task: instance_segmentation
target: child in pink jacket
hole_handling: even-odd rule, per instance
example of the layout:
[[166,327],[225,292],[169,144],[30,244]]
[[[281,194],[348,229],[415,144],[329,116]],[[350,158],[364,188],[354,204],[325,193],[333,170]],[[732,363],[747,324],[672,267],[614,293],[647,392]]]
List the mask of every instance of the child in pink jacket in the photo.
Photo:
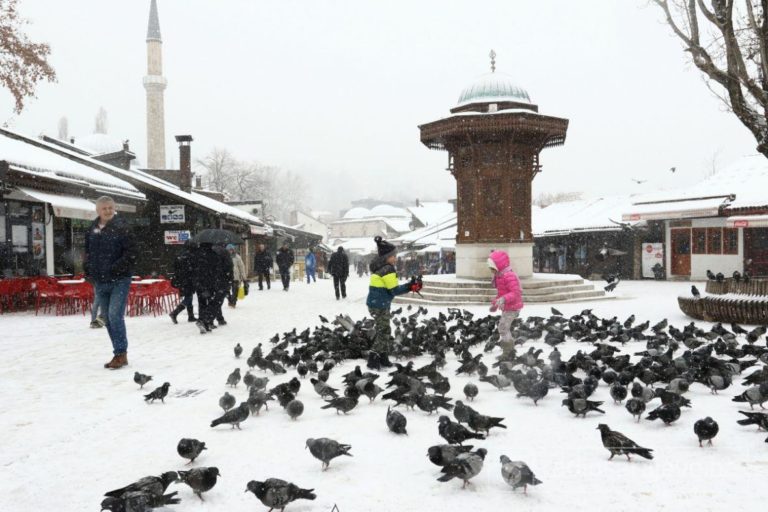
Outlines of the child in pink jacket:
[[507,252],[497,250],[492,252],[488,260],[488,264],[494,275],[492,283],[497,290],[497,296],[493,301],[490,311],[494,313],[497,309],[502,311],[498,326],[501,339],[501,345],[504,351],[511,350],[514,346],[511,333],[511,325],[518,316],[520,311],[523,307],[522,292],[520,282],[517,276],[510,266]]

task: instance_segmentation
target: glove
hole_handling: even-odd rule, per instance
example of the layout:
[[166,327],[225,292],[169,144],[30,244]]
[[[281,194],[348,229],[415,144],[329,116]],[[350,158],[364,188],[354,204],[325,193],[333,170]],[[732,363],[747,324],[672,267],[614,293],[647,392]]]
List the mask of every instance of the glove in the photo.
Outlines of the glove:
[[495,312],[496,310],[500,309],[503,311],[505,303],[505,301],[504,297],[500,297],[494,301],[490,309],[491,312]]
[[423,283],[421,279],[414,276],[414,277],[411,278],[409,288],[411,292],[413,292],[418,293],[423,287]]

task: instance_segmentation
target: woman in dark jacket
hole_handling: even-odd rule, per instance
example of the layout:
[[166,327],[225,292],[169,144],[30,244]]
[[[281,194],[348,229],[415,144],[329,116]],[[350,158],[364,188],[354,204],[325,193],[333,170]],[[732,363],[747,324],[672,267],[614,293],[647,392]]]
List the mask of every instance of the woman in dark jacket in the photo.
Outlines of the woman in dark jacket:
[[169,315],[174,323],[177,323],[177,316],[186,308],[188,315],[188,322],[196,322],[197,320],[194,315],[193,298],[195,291],[195,264],[196,252],[198,247],[195,241],[188,240],[182,250],[174,262],[174,274],[171,280],[172,285],[179,290],[182,300],[178,306]]

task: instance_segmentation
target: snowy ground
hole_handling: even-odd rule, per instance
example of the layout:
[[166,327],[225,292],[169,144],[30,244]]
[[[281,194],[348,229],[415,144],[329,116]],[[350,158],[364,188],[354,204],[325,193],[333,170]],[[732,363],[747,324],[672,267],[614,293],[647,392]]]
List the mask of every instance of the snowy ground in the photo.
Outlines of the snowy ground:
[[[319,408],[323,403],[305,380],[298,396],[306,405],[305,414],[295,423],[277,406],[244,422],[242,432],[208,425],[219,414],[218,399],[226,389],[225,378],[237,366],[246,371],[245,359],[235,360],[231,349],[239,341],[248,353],[257,342],[265,342],[277,332],[317,325],[319,314],[349,313],[355,319],[365,314],[366,280],[351,277],[347,301],[335,302],[330,280],[314,284],[294,283],[291,292],[254,290],[235,310],[224,309],[229,325],[203,337],[187,322],[174,325],[166,318],[128,318],[130,367],[110,372],[101,367],[111,354],[105,330],[89,330],[87,318],[14,314],[1,316],[0,392],[2,441],[0,452],[0,511],[96,511],[105,492],[145,475],[185,468],[175,446],[182,436],[204,440],[209,448],[194,465],[218,466],[223,476],[202,505],[186,486],[172,486],[184,499],[173,511],[215,511],[265,510],[252,494],[244,492],[247,480],[279,477],[316,491],[318,499],[290,504],[287,511],[330,511],[335,503],[341,512],[379,511],[558,510],[729,510],[749,511],[764,510],[768,446],[765,433],[736,425],[738,405],[729,399],[743,389],[739,382],[717,397],[696,383],[688,394],[693,404],[673,426],[644,421],[637,425],[623,407],[613,404],[603,383],[594,398],[605,401],[606,414],[576,420],[560,403],[563,396],[553,390],[537,408],[529,401],[479,382],[480,394],[473,406],[483,413],[506,417],[507,431],[494,431],[488,440],[474,444],[488,450],[484,471],[463,491],[459,481],[436,482],[440,470],[425,457],[428,446],[444,442],[438,435],[435,415],[406,410],[409,437],[397,437],[385,427],[386,405],[378,400],[371,405],[364,400],[346,417]],[[599,316],[625,318],[634,312],[640,321],[666,319],[680,327],[687,321],[677,308],[676,295],[689,293],[690,283],[621,282],[621,300],[557,305],[568,316],[591,306]],[[655,460],[609,461],[595,427],[601,421],[655,451]],[[527,462],[544,484],[530,489],[528,497],[513,491],[500,479],[500,454]],[[326,473],[303,447],[307,437],[329,437],[352,445],[353,458],[335,459]],[[171,395],[165,404],[146,405],[131,376],[137,370],[154,376],[154,385],[171,382]],[[691,425],[708,414],[719,422],[721,431],[712,448],[699,448]],[[451,376],[451,397],[459,400],[465,382],[476,379]],[[356,364],[349,361],[331,373],[331,384],[340,384],[340,376]],[[549,306],[527,306],[525,315],[549,315]],[[579,348],[574,341],[560,347],[565,359]],[[271,385],[291,379],[294,371],[269,381]],[[201,391],[192,397],[175,396],[191,389]],[[242,384],[235,391],[239,400],[247,396]],[[640,351],[640,344],[629,345],[627,351]],[[449,376],[457,364],[450,356]]]

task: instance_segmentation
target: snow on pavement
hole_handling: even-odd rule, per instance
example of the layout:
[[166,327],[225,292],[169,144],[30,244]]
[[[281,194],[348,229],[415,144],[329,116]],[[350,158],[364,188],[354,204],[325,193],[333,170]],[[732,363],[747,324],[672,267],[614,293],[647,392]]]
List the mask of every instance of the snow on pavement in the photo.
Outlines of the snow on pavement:
[[[150,474],[187,468],[175,449],[180,437],[195,437],[209,446],[193,466],[217,466],[223,476],[202,504],[185,485],[172,485],[170,491],[178,490],[183,502],[167,510],[186,511],[266,510],[245,487],[250,479],[282,478],[316,491],[316,501],[298,501],[286,507],[289,512],[330,511],[335,503],[341,512],[378,511],[465,511],[480,508],[491,510],[673,510],[763,510],[765,497],[764,475],[768,465],[766,433],[737,425],[739,405],[729,399],[743,389],[739,381],[716,397],[696,383],[686,396],[694,403],[674,425],[646,421],[636,424],[623,406],[614,405],[603,382],[594,397],[605,402],[607,414],[575,419],[560,403],[563,396],[555,389],[536,408],[528,399],[516,399],[514,390],[498,391],[473,377],[455,377],[456,360],[449,354],[450,396],[461,401],[464,383],[471,381],[479,384],[480,394],[472,405],[482,413],[506,417],[507,430],[494,430],[488,440],[473,443],[489,450],[482,473],[463,491],[460,482],[438,483],[439,469],[426,458],[427,447],[444,442],[437,432],[437,415],[401,410],[408,419],[408,436],[394,436],[385,427],[386,404],[379,400],[369,405],[365,399],[346,417],[320,408],[323,403],[305,379],[298,397],[305,405],[304,415],[292,422],[277,404],[242,423],[242,431],[208,425],[219,415],[218,398],[224,393],[226,376],[236,367],[247,370],[245,358],[235,359],[231,349],[239,341],[247,354],[260,341],[267,352],[274,333],[318,325],[318,313],[331,318],[342,311],[356,319],[365,314],[366,279],[353,276],[348,283],[349,299],[337,303],[329,280],[310,285],[295,281],[287,294],[278,287],[260,293],[255,285],[236,309],[223,311],[230,324],[202,337],[191,323],[172,324],[167,317],[127,318],[130,367],[110,372],[101,367],[112,355],[105,330],[88,328],[88,318],[80,316],[54,317],[25,313],[1,315],[0,397],[3,440],[0,452],[0,510],[97,511],[104,492]],[[620,299],[555,305],[568,316],[590,307],[601,317],[637,315],[637,321],[667,319],[676,327],[689,322],[677,308],[676,295],[687,295],[691,283],[623,281],[619,287]],[[618,458],[610,462],[595,427],[604,422],[654,451],[654,461],[636,458],[630,463]],[[529,489],[528,496],[513,491],[501,480],[499,455],[527,462],[543,484]],[[352,456],[335,459],[326,473],[304,447],[306,438],[329,437],[352,445]],[[146,392],[168,380],[172,390],[165,404],[147,405],[132,378],[134,370],[154,376]],[[692,429],[694,421],[711,415],[721,426],[713,447],[700,448]],[[341,388],[341,375],[351,370],[358,361],[347,361],[331,373],[330,384]],[[565,359],[584,346],[570,341],[559,347]],[[549,306],[527,306],[523,315],[549,315]],[[285,376],[270,376],[270,386],[289,380],[296,373],[291,369]],[[233,391],[240,402],[248,396],[242,383]],[[643,343],[629,343],[626,352],[643,350]],[[484,307],[466,308],[483,315]],[[550,347],[538,342],[547,355]]]

